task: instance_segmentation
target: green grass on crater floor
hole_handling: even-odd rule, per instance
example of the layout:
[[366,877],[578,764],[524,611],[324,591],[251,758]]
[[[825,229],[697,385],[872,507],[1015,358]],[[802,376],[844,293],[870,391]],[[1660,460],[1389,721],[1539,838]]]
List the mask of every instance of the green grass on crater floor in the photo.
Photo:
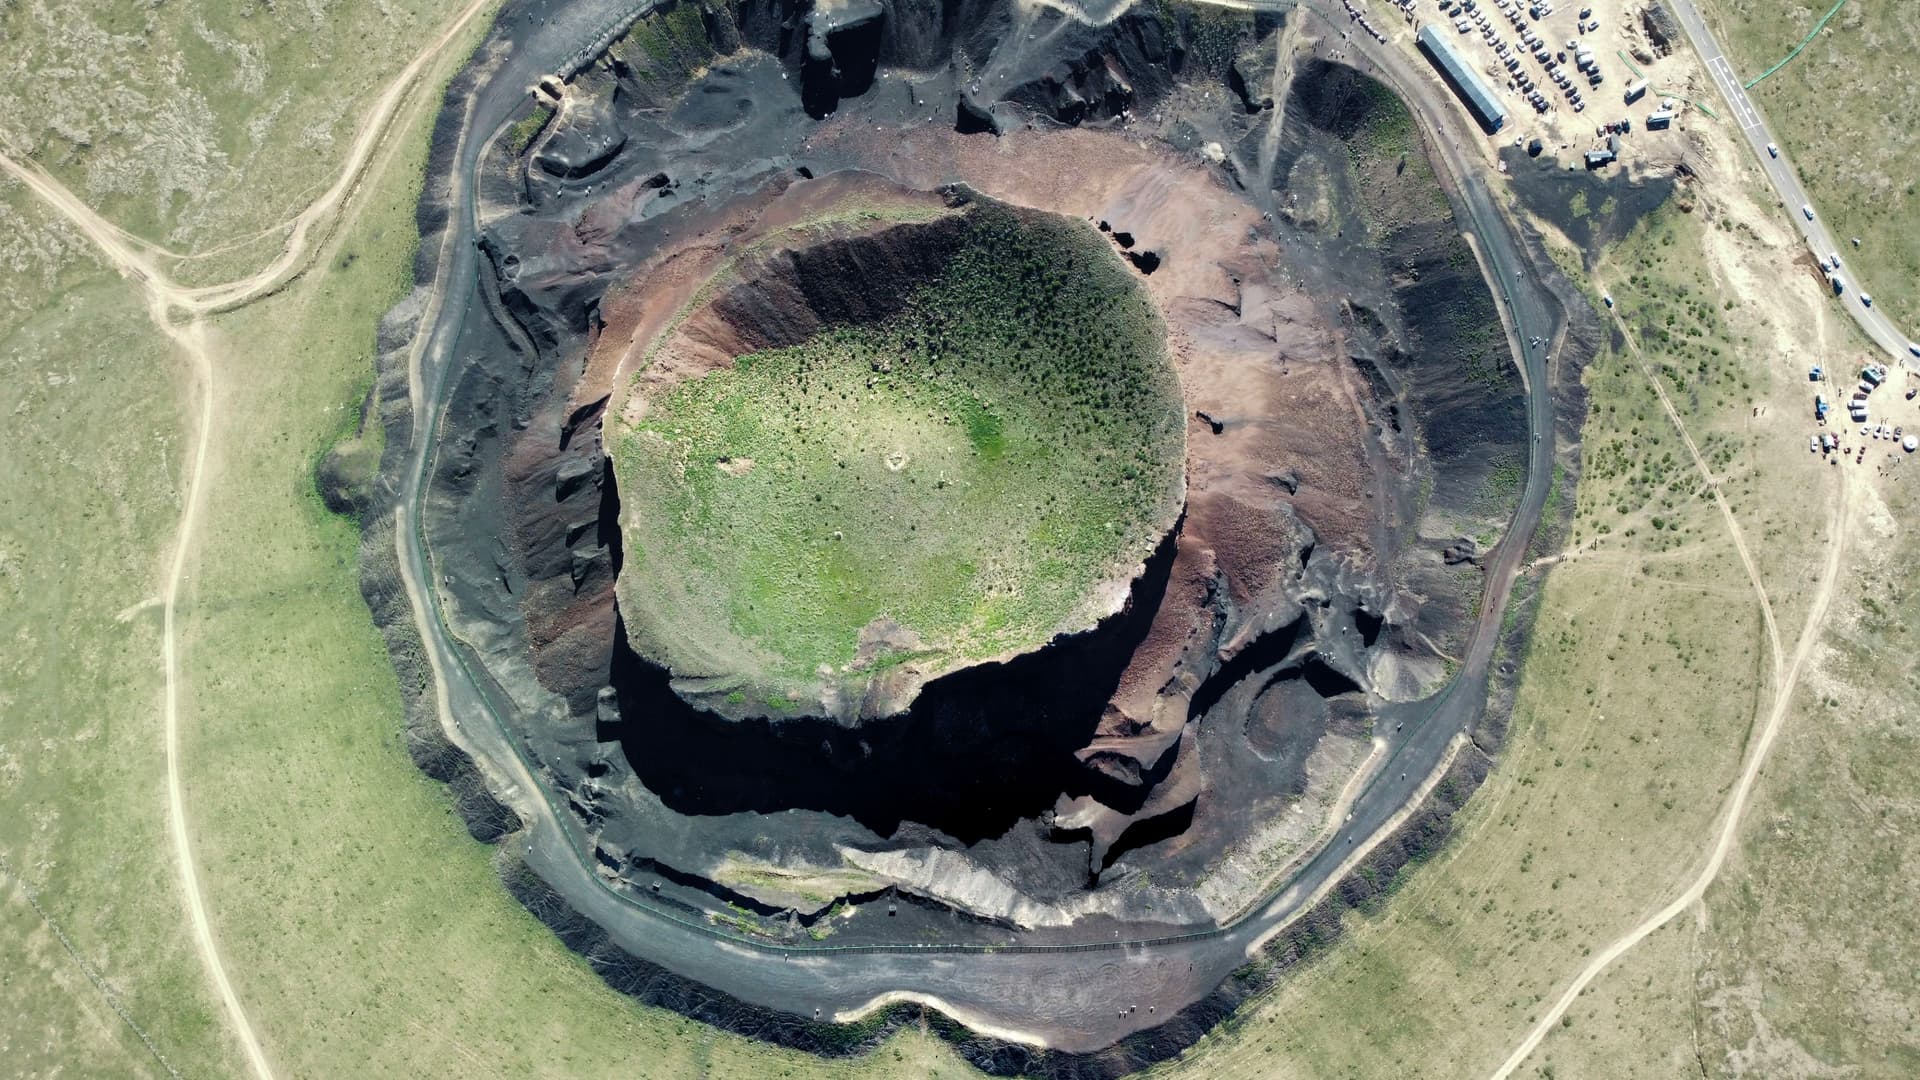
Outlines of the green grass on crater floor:
[[[1159,320],[1138,281],[1090,226],[991,207],[973,211],[966,240],[943,275],[920,289],[903,312],[884,324],[836,327],[802,344],[741,357],[734,367],[680,384],[661,395],[642,423],[619,440],[616,459],[627,514],[623,607],[671,655],[674,627],[718,619],[742,645],[739,672],[771,686],[853,663],[861,628],[887,617],[916,633],[923,645],[875,658],[876,667],[918,655],[939,663],[982,658],[1039,644],[1057,630],[1094,618],[1096,586],[1147,557],[1178,507],[1184,431],[1180,387],[1166,357]],[[713,664],[717,658],[667,655],[676,670]]]

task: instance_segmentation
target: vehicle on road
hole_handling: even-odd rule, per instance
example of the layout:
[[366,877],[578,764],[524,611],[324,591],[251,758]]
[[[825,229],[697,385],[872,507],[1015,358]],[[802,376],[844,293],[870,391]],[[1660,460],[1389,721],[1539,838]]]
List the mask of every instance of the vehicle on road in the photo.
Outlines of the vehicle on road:
[[1871,295],[1865,292],[1863,292],[1859,295],[1863,305],[1871,307],[1873,302]]
[[1803,204],[1801,209],[1803,214],[1808,221],[1813,221],[1815,216],[1813,209],[1810,204]]
[[1771,142],[1766,145],[1767,151],[1771,157],[1778,158],[1779,152],[1777,145]]

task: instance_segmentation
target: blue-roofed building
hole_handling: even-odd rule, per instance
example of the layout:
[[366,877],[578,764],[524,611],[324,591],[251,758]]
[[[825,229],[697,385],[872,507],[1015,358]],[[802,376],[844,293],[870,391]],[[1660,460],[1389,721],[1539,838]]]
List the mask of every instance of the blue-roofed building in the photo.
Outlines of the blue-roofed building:
[[1507,115],[1506,110],[1495,95],[1441,31],[1429,24],[1421,26],[1417,39],[1422,50],[1441,72],[1444,78],[1468,106],[1470,111],[1485,131],[1491,134],[1503,128]]

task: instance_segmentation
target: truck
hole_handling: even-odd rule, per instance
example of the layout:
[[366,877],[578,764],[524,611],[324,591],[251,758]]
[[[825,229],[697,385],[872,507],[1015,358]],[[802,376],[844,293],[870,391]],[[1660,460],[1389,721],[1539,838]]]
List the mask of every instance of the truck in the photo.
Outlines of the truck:
[[1646,94],[1649,84],[1647,80],[1641,79],[1628,85],[1625,90],[1623,96],[1625,104],[1631,104],[1638,100]]

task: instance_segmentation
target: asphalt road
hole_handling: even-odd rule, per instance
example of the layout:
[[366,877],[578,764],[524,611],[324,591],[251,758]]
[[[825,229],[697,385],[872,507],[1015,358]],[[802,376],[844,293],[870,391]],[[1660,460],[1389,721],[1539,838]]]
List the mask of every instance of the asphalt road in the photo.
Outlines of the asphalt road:
[[1719,91],[1730,107],[1732,119],[1740,128],[1761,167],[1817,260],[1824,261],[1836,253],[1842,260],[1840,275],[1846,287],[1836,300],[1867,336],[1886,352],[1913,367],[1920,368],[1920,347],[1895,327],[1878,309],[1864,302],[1859,282],[1844,263],[1848,252],[1852,250],[1851,238],[1844,242],[1834,236],[1814,207],[1811,218],[1804,209],[1813,204],[1800,182],[1785,149],[1781,147],[1762,114],[1691,0],[1668,0],[1671,7]]
[[[1526,348],[1523,367],[1533,439],[1520,504],[1506,538],[1486,562],[1488,591],[1456,680],[1402,730],[1388,734],[1388,758],[1329,845],[1276,894],[1223,931],[1140,942],[1088,942],[1087,946],[988,950],[907,944],[855,950],[777,947],[720,935],[712,927],[614,889],[600,877],[577,823],[538,783],[469,655],[446,628],[420,516],[459,330],[476,298],[474,177],[482,146],[507,123],[539,76],[560,66],[634,4],[575,0],[527,23],[469,104],[452,177],[455,211],[442,252],[441,299],[430,313],[414,371],[416,419],[412,462],[399,492],[397,544],[403,578],[433,666],[447,734],[471,754],[528,824],[517,840],[530,867],[629,952],[746,1001],[805,1016],[835,1017],[895,995],[931,1001],[976,1030],[1068,1050],[1093,1050],[1161,1021],[1221,983],[1267,937],[1314,903],[1320,889],[1337,881],[1353,855],[1389,829],[1485,703],[1489,668],[1510,586],[1543,511],[1552,468],[1551,409],[1544,348]],[[1518,344],[1558,336],[1558,305],[1525,271],[1518,244],[1463,148],[1482,138],[1441,86],[1396,51],[1356,38],[1361,64],[1402,92],[1433,136],[1461,210],[1494,279]],[[1337,35],[1345,17],[1313,5]]]

